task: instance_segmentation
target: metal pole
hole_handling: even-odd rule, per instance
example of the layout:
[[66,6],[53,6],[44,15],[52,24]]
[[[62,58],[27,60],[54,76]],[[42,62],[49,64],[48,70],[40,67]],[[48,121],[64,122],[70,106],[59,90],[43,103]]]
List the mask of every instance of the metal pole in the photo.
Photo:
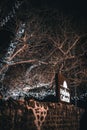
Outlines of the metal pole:
[[75,85],[75,106],[77,106],[77,89]]

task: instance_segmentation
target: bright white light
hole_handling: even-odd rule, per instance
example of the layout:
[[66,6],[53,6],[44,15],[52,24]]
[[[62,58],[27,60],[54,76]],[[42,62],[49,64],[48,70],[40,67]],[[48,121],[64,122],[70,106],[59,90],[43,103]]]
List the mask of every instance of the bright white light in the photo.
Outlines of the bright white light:
[[66,88],[68,88],[67,83],[65,80],[63,83],[63,87]]

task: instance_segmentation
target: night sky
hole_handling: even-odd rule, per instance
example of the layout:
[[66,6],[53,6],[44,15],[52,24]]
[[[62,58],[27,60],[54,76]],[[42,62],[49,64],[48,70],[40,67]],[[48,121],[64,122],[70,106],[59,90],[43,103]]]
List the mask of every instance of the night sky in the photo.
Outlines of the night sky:
[[66,15],[68,14],[75,15],[73,16],[77,17],[77,20],[79,18],[83,19],[82,18],[85,20],[87,20],[87,9],[86,2],[83,0],[36,0],[38,1],[34,0],[30,2],[32,3],[31,4],[34,6],[38,7],[39,8],[44,6],[44,5],[48,7],[48,8],[52,8],[60,10],[66,13]]
[[[30,7],[33,8],[42,9],[44,7],[48,8],[49,10],[50,8],[58,10],[63,12],[66,16],[69,15],[72,17],[73,15],[74,20],[78,22],[76,23],[80,23],[81,22],[83,27],[85,28],[87,20],[87,11],[86,2],[83,0],[30,0],[30,5],[29,9]],[[12,35],[10,31],[9,30],[1,29],[0,30],[0,53],[5,52],[8,45],[12,37]],[[15,4],[14,0],[2,0],[4,1],[0,1],[0,4],[3,4],[3,12],[4,10],[5,8],[7,13],[13,5],[14,2]]]

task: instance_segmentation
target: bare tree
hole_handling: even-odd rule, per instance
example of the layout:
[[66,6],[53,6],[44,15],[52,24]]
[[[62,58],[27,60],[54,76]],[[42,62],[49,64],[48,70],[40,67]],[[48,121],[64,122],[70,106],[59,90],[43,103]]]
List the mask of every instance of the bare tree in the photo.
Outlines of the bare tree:
[[6,56],[3,61],[4,63],[1,68],[0,73],[2,76],[4,73],[4,77],[2,81],[4,86],[8,86],[9,92],[11,88],[11,92],[15,89],[21,90],[19,89],[21,89],[25,91],[28,90],[32,89],[43,86],[48,85],[49,87],[47,88],[54,88],[53,82],[54,83],[55,74],[60,71],[61,71],[64,76],[68,79],[70,89],[74,88],[75,87],[80,87],[80,86],[83,82],[86,83],[87,81],[87,69],[86,64],[87,66],[85,54],[87,53],[87,34],[83,32],[80,33],[73,25],[71,20],[63,15],[56,12],[51,12],[47,10],[44,11],[40,12],[39,11],[35,13],[26,14],[28,18],[24,22],[20,22],[14,39],[12,43],[11,44],[10,48],[14,48],[12,49],[8,49],[7,55]]

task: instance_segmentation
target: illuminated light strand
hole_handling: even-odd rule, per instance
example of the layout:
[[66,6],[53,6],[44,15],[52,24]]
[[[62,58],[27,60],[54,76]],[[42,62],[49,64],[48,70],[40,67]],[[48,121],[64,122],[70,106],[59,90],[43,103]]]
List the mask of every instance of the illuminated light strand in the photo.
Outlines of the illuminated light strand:
[[[7,60],[10,59],[10,58],[14,52],[15,49],[18,43],[18,41],[11,41],[11,43],[7,51],[6,55],[3,61],[7,63],[8,62],[9,63],[10,61]],[[25,30],[25,24],[21,24],[16,35],[16,40],[17,38],[21,38],[24,33],[24,30]],[[11,62],[12,62],[12,61]]]
[[77,101],[81,100],[84,101],[82,100],[86,101],[83,99],[87,97],[87,93],[83,93],[85,94],[81,94],[80,96],[75,97],[75,96],[70,98],[73,100],[77,100]]
[[[8,70],[9,63],[10,64],[15,62],[11,60],[9,60],[13,54],[16,47],[19,42],[16,40],[15,41],[11,41],[10,45],[5,56],[2,60],[2,63],[0,63],[0,70],[1,68],[0,73],[0,82],[2,85],[1,84],[0,89],[3,93],[4,92],[3,83],[4,78],[6,73]],[[25,29],[25,24],[21,24],[17,32],[16,39],[19,38],[21,38],[24,33]],[[5,64],[4,66],[3,68],[3,64]]]
[[5,26],[6,23],[12,18],[13,18],[16,13],[16,10],[19,9],[19,8],[23,2],[22,0],[22,2],[16,1],[14,7],[13,7],[11,12],[0,22],[0,26],[2,27]]

